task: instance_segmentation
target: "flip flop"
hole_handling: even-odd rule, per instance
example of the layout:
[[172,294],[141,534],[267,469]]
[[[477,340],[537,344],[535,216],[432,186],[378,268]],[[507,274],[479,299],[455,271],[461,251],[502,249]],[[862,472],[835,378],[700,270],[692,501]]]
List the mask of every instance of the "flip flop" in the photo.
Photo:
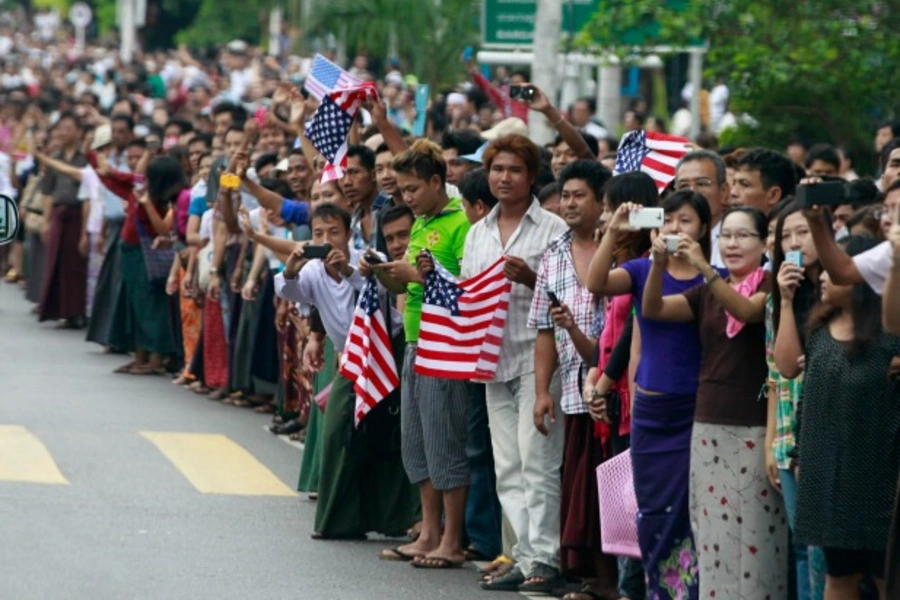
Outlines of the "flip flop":
[[425,569],[452,569],[461,568],[466,561],[454,561],[441,557],[434,557],[422,556],[420,557],[415,557],[410,563],[414,568]]
[[405,553],[401,550],[401,547],[397,547],[392,549],[384,549],[379,553],[379,557],[381,560],[390,561],[409,562],[424,555],[413,555]]
[[498,577],[493,577],[478,583],[483,590],[492,591],[518,591],[520,585],[527,581],[519,567],[515,567],[507,573]]
[[114,370],[113,373],[118,374],[129,374],[131,370],[135,365],[134,361],[126,364]]

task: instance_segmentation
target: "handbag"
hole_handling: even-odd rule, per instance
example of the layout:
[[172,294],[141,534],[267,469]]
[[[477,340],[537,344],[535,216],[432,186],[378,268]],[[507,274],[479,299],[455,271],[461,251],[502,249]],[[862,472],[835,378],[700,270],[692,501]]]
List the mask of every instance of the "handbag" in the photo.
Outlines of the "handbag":
[[210,281],[210,271],[214,250],[214,246],[211,239],[197,254],[197,262],[198,284],[199,289],[205,293],[208,290]]
[[598,492],[602,551],[605,553],[641,559],[637,525],[638,508],[634,487],[630,449],[598,465],[596,469]]
[[154,248],[153,246],[154,238],[148,235],[137,215],[135,218],[146,269],[149,283],[165,282],[171,271],[174,260],[177,253],[173,246]]

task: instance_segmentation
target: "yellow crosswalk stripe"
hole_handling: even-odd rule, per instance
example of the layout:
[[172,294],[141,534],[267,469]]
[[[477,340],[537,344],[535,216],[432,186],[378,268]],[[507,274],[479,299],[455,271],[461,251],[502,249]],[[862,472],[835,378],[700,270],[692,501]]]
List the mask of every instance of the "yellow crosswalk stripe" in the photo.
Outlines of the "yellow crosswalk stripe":
[[141,432],[142,436],[152,442],[173,464],[178,471],[200,492],[210,494],[245,495],[254,496],[296,496],[296,492],[290,488],[242,447],[223,435],[215,434],[152,432]]
[[7,481],[66,485],[70,484],[62,474],[46,446],[33,434],[24,427],[16,425],[0,425],[0,481]]

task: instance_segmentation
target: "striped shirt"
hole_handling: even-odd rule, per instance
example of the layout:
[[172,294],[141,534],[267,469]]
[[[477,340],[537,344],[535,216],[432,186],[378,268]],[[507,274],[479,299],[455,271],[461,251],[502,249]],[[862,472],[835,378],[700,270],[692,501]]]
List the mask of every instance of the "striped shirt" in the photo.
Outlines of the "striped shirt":
[[569,230],[560,237],[553,241],[541,260],[527,325],[532,330],[553,330],[557,355],[557,362],[562,381],[561,407],[565,414],[583,414],[589,411],[582,397],[581,386],[586,377],[588,368],[567,331],[555,326],[550,313],[551,304],[547,291],[553,292],[556,297],[571,310],[575,326],[586,336],[593,339],[599,338],[603,323],[603,314],[598,300],[581,282],[575,268],[572,252],[573,231]]
[[776,396],[776,417],[772,451],[779,469],[789,469],[791,461],[790,453],[795,448],[795,420],[794,416],[796,405],[799,400],[802,387],[803,374],[794,379],[788,379],[781,376],[775,364],[774,356],[775,334],[773,324],[773,302],[771,294],[767,300],[765,321],[766,327],[766,356],[769,372],[767,383],[770,391],[774,389]]
[[[568,230],[564,221],[556,215],[542,209],[537,199],[533,199],[531,205],[516,230],[508,239],[505,248],[502,243],[498,223],[500,205],[495,206],[489,214],[471,228],[466,239],[462,262],[461,279],[468,279],[490,267],[502,254],[522,258],[533,271],[537,272],[544,253],[553,241]],[[526,327],[534,291],[523,284],[513,283],[511,292],[509,308],[501,346],[499,363],[493,382],[506,382],[534,372],[534,349],[537,331]]]

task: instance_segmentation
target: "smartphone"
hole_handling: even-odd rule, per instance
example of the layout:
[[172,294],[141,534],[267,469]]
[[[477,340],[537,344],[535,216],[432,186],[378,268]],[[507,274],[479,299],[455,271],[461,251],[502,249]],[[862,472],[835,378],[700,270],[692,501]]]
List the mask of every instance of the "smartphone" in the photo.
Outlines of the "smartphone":
[[676,235],[667,235],[663,237],[666,244],[666,249],[669,254],[673,254],[677,251],[680,240],[680,236]]
[[379,265],[384,263],[384,261],[377,253],[373,252],[367,252],[364,256],[366,262],[370,265]]
[[474,52],[472,46],[466,46],[463,51],[462,56],[462,63],[468,63],[472,59]]
[[803,256],[802,251],[790,251],[785,254],[785,262],[793,263],[800,267],[804,266],[803,265]]
[[554,308],[561,306],[561,304],[557,296],[553,292],[548,289],[546,293],[549,299],[550,299],[551,307]]
[[325,259],[332,249],[330,244],[324,244],[322,245],[308,245],[304,247],[303,254],[304,258],[309,259]]
[[844,183],[840,181],[826,181],[818,183],[798,185],[796,191],[796,198],[803,203],[805,207],[820,206],[830,206],[835,207],[847,203],[845,192]]
[[664,223],[664,209],[656,207],[645,207],[629,213],[629,224],[632,228],[641,229],[657,229],[662,227]]
[[523,85],[520,84],[510,85],[509,92],[510,99],[517,99],[526,102],[530,102],[535,96],[535,88],[532,86],[527,84]]

